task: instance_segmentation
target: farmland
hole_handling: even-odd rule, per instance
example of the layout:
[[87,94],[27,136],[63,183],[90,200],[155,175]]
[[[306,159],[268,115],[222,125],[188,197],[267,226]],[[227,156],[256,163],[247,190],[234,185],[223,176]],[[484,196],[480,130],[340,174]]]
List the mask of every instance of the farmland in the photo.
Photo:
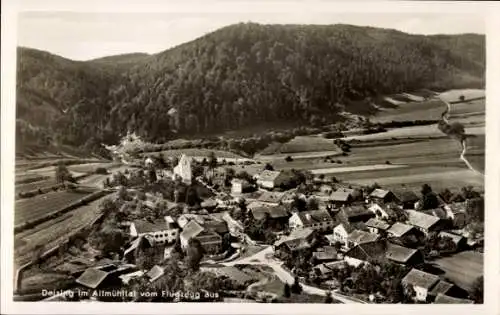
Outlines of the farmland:
[[480,276],[483,275],[483,266],[484,258],[482,253],[471,251],[466,251],[447,257],[441,258],[435,261],[436,265],[445,272],[444,276],[463,288],[470,291],[474,281]]
[[102,202],[101,198],[86,205],[64,214],[56,219],[45,222],[31,229],[18,233],[14,236],[15,254],[15,261],[18,266],[29,261],[31,252],[38,246],[42,246],[46,249],[52,248],[80,228],[87,225],[95,219],[99,213],[99,209],[98,205]]
[[92,193],[88,191],[63,191],[61,192],[54,192],[16,201],[15,206],[14,224],[17,225],[29,221],[35,220],[47,214],[60,209]]
[[144,153],[144,156],[148,156],[157,157],[161,153],[165,158],[178,157],[183,154],[193,157],[198,158],[205,158],[209,156],[213,152],[218,159],[236,160],[241,159],[247,159],[242,156],[232,152],[219,150],[204,149],[190,148],[185,149],[176,149],[166,150],[155,152],[150,152]]
[[276,155],[291,154],[292,156],[296,155],[300,155],[304,153],[317,152],[328,152],[328,154],[334,154],[340,152],[339,148],[334,144],[332,140],[327,139],[317,136],[298,136],[285,143],[281,144],[275,143],[270,146],[262,151],[260,155]]

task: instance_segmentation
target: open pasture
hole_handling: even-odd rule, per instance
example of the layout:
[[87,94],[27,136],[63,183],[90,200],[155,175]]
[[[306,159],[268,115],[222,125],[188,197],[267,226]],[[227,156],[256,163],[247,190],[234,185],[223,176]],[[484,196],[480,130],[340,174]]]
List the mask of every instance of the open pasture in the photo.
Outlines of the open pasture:
[[272,150],[269,150],[269,148],[263,150],[261,154],[264,155],[286,155],[288,154],[292,156],[295,155],[303,155],[306,153],[316,152],[314,153],[326,152],[331,155],[337,153],[341,153],[340,149],[335,145],[331,139],[327,139],[317,136],[298,136],[283,144],[279,145],[273,144]]
[[15,207],[14,224],[17,225],[29,221],[35,220],[47,214],[60,209],[90,194],[90,191],[63,191],[59,192],[53,192],[25,199],[17,200],[15,203]]
[[437,260],[436,261],[437,266],[445,272],[444,276],[452,281],[464,289],[471,290],[472,287],[475,280],[484,273],[484,258],[482,253],[471,251],[466,251],[448,257],[444,257]]

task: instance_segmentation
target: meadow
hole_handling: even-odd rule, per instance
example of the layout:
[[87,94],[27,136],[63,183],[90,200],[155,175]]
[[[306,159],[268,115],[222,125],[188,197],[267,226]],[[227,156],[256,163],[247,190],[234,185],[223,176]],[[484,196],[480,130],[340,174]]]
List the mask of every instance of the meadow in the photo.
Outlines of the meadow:
[[464,289],[471,290],[474,282],[478,277],[483,275],[484,271],[484,258],[482,253],[471,251],[466,251],[447,257],[441,258],[435,261],[436,265],[445,272],[444,276],[452,281]]
[[[271,155],[276,155],[280,157],[282,156],[291,155],[292,157],[299,158],[302,156],[308,157],[306,153],[324,153],[331,155],[341,153],[340,149],[335,145],[331,139],[326,139],[319,136],[298,136],[285,143],[281,144],[275,144],[265,149],[260,153],[262,156]],[[312,154],[311,157],[315,157],[315,154]],[[298,155],[300,157],[295,157]]]

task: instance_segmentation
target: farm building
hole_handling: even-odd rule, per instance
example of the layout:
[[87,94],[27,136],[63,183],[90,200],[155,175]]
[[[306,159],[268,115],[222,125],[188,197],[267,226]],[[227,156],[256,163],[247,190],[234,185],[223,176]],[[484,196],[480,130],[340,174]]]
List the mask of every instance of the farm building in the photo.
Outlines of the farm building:
[[391,225],[384,221],[373,218],[371,218],[365,223],[370,232],[375,234],[379,234],[387,231],[391,226]]
[[401,264],[415,266],[420,264],[424,262],[424,257],[422,253],[417,249],[413,249],[391,243],[388,243],[385,258],[396,263]]
[[416,294],[415,300],[421,302],[426,302],[430,300],[430,293],[435,286],[440,282],[439,276],[435,275],[413,268],[402,280],[403,284],[411,286],[414,290]]
[[348,192],[342,190],[338,190],[334,192],[329,196],[330,202],[334,205],[338,207],[339,206],[348,205],[352,203],[353,199],[352,194]]
[[316,234],[314,229],[307,228],[293,230],[288,237],[286,236],[278,240],[274,244],[274,248],[278,255],[285,252],[287,253],[291,253],[299,250],[311,248],[314,244]]
[[275,206],[279,205],[283,199],[286,193],[282,192],[271,192],[265,191],[258,197],[257,201],[264,204]]
[[368,210],[372,212],[376,217],[378,219],[382,219],[386,220],[390,218],[390,217],[394,217],[396,213],[395,212],[391,207],[387,206],[382,207],[382,206],[376,203],[372,203],[368,208]]
[[289,225],[292,229],[309,228],[320,231],[325,231],[333,228],[335,222],[328,212],[329,211],[323,210],[314,210],[312,211],[306,211],[295,213],[290,217],[289,221]]
[[150,248],[154,246],[154,240],[149,236],[151,235],[140,235],[140,236],[133,240],[128,248],[124,251],[124,255],[123,257],[127,262],[134,263],[135,261],[135,254],[136,250]]
[[231,193],[234,194],[241,194],[249,191],[250,189],[251,191],[252,186],[248,181],[240,179],[233,179],[231,182]]
[[413,226],[422,232],[426,235],[433,231],[436,231],[440,229],[440,218],[413,210],[407,210],[408,218],[407,223]]
[[354,206],[344,207],[338,212],[345,214],[345,215],[349,221],[350,222],[355,222],[366,221],[375,216],[374,215],[374,214],[363,205],[352,205]]
[[164,275],[164,268],[161,267],[157,265],[154,265],[146,274],[146,275],[150,282],[153,282],[157,280]]
[[259,220],[263,219],[268,215],[269,220],[277,221],[285,223],[288,222],[289,215],[286,209],[282,206],[260,206],[262,207],[257,207],[253,208],[250,210],[254,219]]
[[410,190],[394,190],[393,193],[398,201],[398,202],[403,208],[404,209],[415,209],[415,205],[420,199],[415,192],[414,192]]
[[173,172],[173,179],[176,179],[177,177],[181,178],[181,179],[185,184],[190,185],[192,180],[192,173],[190,157],[189,159],[184,153],[179,160],[179,161],[178,165],[174,167]]
[[344,260],[350,265],[356,267],[364,263],[367,264],[374,260],[381,261],[391,261],[399,264],[413,266],[423,263],[423,256],[420,251],[408,248],[391,243],[385,240],[378,240],[375,241],[358,244],[345,253]]
[[347,242],[345,242],[344,247],[345,250],[348,250],[356,246],[361,244],[374,242],[379,239],[379,235],[364,231],[360,230],[354,230],[348,235],[347,240]]
[[443,206],[443,208],[446,212],[447,213],[447,217],[452,220],[452,223],[455,228],[462,228],[467,224],[467,220],[465,203],[455,203],[451,204],[447,204]]
[[410,225],[399,222],[397,222],[391,226],[387,231],[388,235],[394,237],[400,238],[411,234],[416,234],[416,228]]
[[170,216],[166,216],[163,220],[157,220],[153,222],[146,221],[142,220],[137,220],[131,223],[130,228],[130,234],[132,237],[136,237],[148,235],[156,243],[162,244],[163,243],[170,243],[175,242],[179,234],[179,230],[175,222]]
[[438,235],[443,238],[444,237],[450,238],[453,242],[455,245],[455,249],[457,250],[465,248],[467,244],[467,242],[466,238],[460,235],[454,234],[455,233],[450,233],[445,231],[441,231]]
[[202,225],[196,220],[192,220],[184,226],[183,230],[180,234],[180,238],[181,246],[185,250],[187,248],[191,239],[197,239],[201,244],[207,253],[215,253],[219,251],[222,245],[222,238],[220,234],[224,234],[228,232],[227,226],[224,221],[222,224],[218,224],[212,221],[206,222]]
[[339,258],[339,254],[335,248],[330,246],[326,246],[321,248],[320,249],[319,247],[317,251],[313,252],[313,259],[318,262],[323,263],[324,263],[336,260]]
[[373,202],[380,202],[385,203],[397,201],[396,197],[391,191],[387,190],[379,189],[375,189],[368,197],[369,200]]
[[271,189],[279,186],[286,181],[289,177],[289,175],[286,175],[284,172],[278,171],[263,170],[257,177],[257,184],[261,187],[269,189]]
[[434,302],[434,304],[471,304],[475,303],[473,301],[468,299],[458,298],[453,297],[443,294],[439,293],[435,299]]

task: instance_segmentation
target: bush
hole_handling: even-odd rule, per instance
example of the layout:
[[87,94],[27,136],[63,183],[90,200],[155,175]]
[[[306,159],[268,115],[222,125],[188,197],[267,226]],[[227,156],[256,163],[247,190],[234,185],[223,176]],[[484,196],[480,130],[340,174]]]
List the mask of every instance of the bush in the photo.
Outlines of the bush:
[[104,175],[108,174],[108,171],[105,169],[107,168],[99,167],[95,169],[95,174],[100,174]]
[[390,165],[391,163],[391,162],[387,160],[386,162],[385,160],[385,164]]
[[291,156],[287,156],[285,159],[286,162],[290,162],[294,160],[293,159]]

